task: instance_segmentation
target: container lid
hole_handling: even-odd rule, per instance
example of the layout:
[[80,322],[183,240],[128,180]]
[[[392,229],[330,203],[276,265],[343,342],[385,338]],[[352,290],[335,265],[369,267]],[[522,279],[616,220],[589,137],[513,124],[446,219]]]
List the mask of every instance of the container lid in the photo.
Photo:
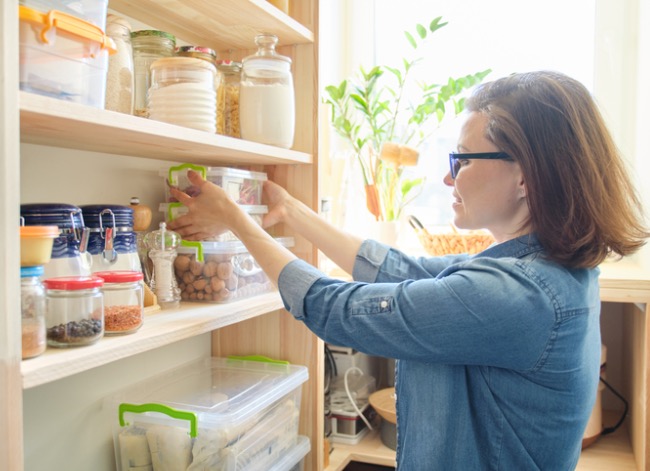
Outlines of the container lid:
[[157,37],[167,39],[171,41],[175,44],[176,40],[175,36],[169,33],[157,30],[138,30],[140,31],[135,31],[131,33],[131,38],[148,37]]
[[184,163],[179,165],[173,166],[163,170],[160,170],[159,175],[167,178],[170,185],[174,186],[178,185],[178,179],[177,175],[188,170],[193,170],[201,174],[205,180],[209,177],[222,176],[234,177],[246,179],[267,181],[268,177],[265,172],[259,172],[242,169],[226,167],[212,167],[197,165],[189,163]]
[[176,53],[178,56],[199,58],[205,60],[214,65],[216,60],[217,54],[213,49],[207,47],[186,45],[187,46],[180,46],[176,47]]
[[29,266],[21,267],[21,278],[28,277],[40,277],[42,276],[44,272],[44,268],[41,264],[37,266]]
[[84,222],[81,208],[70,204],[54,203],[36,203],[32,204],[23,204],[20,209],[20,213],[24,220],[26,226],[43,225],[56,225],[62,229],[73,228],[80,229],[84,227]]
[[[191,241],[183,240],[177,250],[178,254],[196,254],[197,260],[201,262],[206,254],[213,255],[211,254],[234,255],[249,252],[244,244],[239,240],[225,241]],[[287,248],[293,247],[295,243],[294,237],[279,237],[274,239],[280,244]]]
[[104,279],[97,276],[73,276],[69,277],[64,277],[50,278],[43,281],[43,283],[46,289],[59,290],[65,290],[70,291],[90,289],[102,287],[104,283]]
[[241,72],[242,64],[241,62],[234,61],[227,59],[222,59],[220,60],[216,60],[216,65],[218,70],[227,74],[233,74],[237,73],[238,74]]
[[76,16],[55,10],[44,13],[23,5],[19,5],[19,17],[21,21],[25,21],[43,26],[39,36],[40,40],[45,44],[49,44],[48,32],[54,27],[58,30],[75,36],[79,38],[99,44],[101,50],[107,50],[110,55],[116,52],[116,46],[113,40],[104,33],[101,28]]
[[138,271],[124,270],[116,270],[112,271],[104,271],[96,272],[92,275],[99,277],[103,279],[105,283],[129,283],[143,280],[143,273]]
[[[146,406],[159,405],[195,415],[201,428],[221,429],[238,425],[260,413],[272,404],[293,391],[308,379],[308,369],[303,366],[236,359],[220,358],[208,358],[192,362],[141,382],[113,396],[110,400],[115,403]],[[136,420],[156,420],[140,415]],[[139,409],[147,415],[147,411]]]
[[291,58],[277,53],[275,48],[278,42],[278,38],[276,35],[269,33],[260,33],[255,38],[255,42],[258,47],[258,49],[255,54],[247,56],[242,60],[245,68],[258,61],[264,61],[262,67],[272,67],[272,62],[278,62],[291,64]]
[[[165,214],[166,218],[170,221],[182,215],[187,214],[188,210],[184,204],[179,202],[174,202],[170,203],[159,203],[159,211]],[[239,205],[239,208],[248,214],[253,215],[264,215],[268,213],[268,205]]]
[[60,230],[58,226],[20,226],[20,238],[56,238],[60,235]]
[[173,57],[165,57],[157,59],[151,64],[150,68],[153,72],[156,69],[175,68],[180,69],[178,68],[204,69],[213,73],[216,73],[216,69],[214,63],[194,57],[171,56]]
[[129,206],[106,204],[95,204],[93,205],[84,205],[80,207],[82,211],[84,220],[87,227],[93,228],[108,227],[133,227],[133,217],[134,213],[133,208]]

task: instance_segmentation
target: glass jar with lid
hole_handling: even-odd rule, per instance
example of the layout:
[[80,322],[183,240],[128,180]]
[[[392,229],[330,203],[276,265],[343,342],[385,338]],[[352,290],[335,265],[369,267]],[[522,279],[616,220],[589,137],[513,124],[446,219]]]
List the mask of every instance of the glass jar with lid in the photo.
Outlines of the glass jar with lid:
[[139,30],[131,33],[131,37],[133,52],[135,74],[134,105],[134,114],[138,116],[148,117],[147,102],[147,94],[151,84],[151,77],[150,68],[153,62],[161,58],[174,56],[176,40],[174,36],[166,32],[155,30]]
[[96,272],[95,275],[103,279],[104,283],[102,290],[104,298],[104,326],[106,335],[134,333],[143,325],[144,311],[144,295],[143,276],[142,272],[126,270],[115,270],[113,271]]
[[180,46],[176,47],[176,56],[187,57],[192,57],[204,60],[214,65],[215,65],[217,57],[216,53],[213,49],[201,46],[195,46],[188,45],[184,46]]
[[263,33],[254,38],[259,50],[255,54],[244,58],[240,92],[240,125],[241,135],[243,139],[286,148],[290,148],[293,144],[295,125],[295,102],[293,80],[291,72],[291,59],[277,53],[275,49],[278,41],[277,35]]
[[106,34],[114,40],[116,47],[116,53],[109,56],[109,61],[107,75],[105,103],[105,109],[133,115],[134,97],[134,72],[133,53],[131,41],[131,26],[125,19],[116,15],[110,14],[107,17]]
[[215,65],[204,60],[191,57],[170,57],[157,60],[151,66],[151,78],[152,82],[148,97],[149,118],[151,119],[214,133],[216,129],[216,93],[215,84],[216,70]]
[[240,138],[240,122],[239,99],[242,63],[229,60],[217,60],[216,64],[219,76],[217,90],[217,134]]
[[22,360],[35,357],[43,353],[46,349],[46,328],[45,317],[46,301],[45,290],[41,282],[41,278],[44,272],[42,265],[37,266],[21,267],[21,314],[22,336]]
[[101,290],[105,280],[96,276],[77,276],[73,277],[62,277],[46,279],[43,283],[46,289],[46,324],[47,342],[49,346],[58,347],[70,347],[88,345],[95,343],[104,335],[104,329],[103,294]]

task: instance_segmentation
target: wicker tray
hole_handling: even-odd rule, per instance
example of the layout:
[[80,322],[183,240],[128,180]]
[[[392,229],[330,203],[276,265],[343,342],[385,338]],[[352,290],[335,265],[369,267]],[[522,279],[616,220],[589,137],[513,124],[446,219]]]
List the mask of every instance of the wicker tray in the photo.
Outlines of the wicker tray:
[[410,215],[409,222],[415,230],[419,240],[423,247],[429,255],[438,256],[453,254],[475,254],[484,250],[495,241],[491,234],[484,231],[457,232],[454,227],[454,232],[444,233],[431,233],[427,231],[416,217]]

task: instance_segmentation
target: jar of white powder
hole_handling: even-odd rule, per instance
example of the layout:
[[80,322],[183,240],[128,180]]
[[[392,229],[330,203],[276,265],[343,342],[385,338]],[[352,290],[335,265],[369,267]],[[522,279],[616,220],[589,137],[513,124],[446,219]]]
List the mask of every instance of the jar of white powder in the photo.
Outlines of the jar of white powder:
[[248,140],[290,149],[293,144],[295,125],[295,100],[290,58],[279,54],[275,50],[278,39],[276,35],[264,33],[257,36],[255,40],[259,50],[254,55],[244,58],[240,91],[240,129],[242,138]]
[[106,34],[114,40],[116,47],[116,53],[109,56],[109,62],[107,76],[105,102],[105,109],[119,112],[127,114],[133,114],[134,96],[134,67],[131,40],[131,28],[129,23],[123,18],[109,13],[107,17]]

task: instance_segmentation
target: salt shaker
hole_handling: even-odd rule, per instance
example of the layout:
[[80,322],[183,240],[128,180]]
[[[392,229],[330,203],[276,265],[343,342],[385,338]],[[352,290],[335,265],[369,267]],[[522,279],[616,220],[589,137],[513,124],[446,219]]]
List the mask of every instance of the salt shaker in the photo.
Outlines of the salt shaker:
[[158,303],[162,309],[178,308],[180,301],[180,290],[177,284],[174,272],[174,261],[177,256],[177,248],[181,242],[181,238],[178,233],[166,229],[166,223],[161,222],[159,230],[148,233],[145,237],[144,241],[145,245],[149,251],[149,257],[152,261],[153,265],[153,272],[151,278],[150,286],[158,298]]

